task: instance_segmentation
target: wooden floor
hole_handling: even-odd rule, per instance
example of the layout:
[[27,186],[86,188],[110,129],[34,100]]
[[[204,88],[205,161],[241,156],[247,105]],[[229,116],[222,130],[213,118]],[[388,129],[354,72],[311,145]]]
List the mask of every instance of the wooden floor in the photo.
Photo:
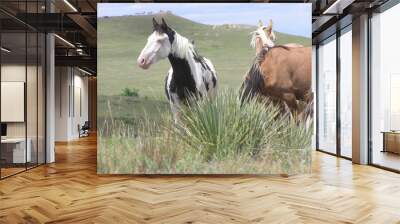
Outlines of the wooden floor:
[[390,168],[397,170],[400,170],[400,155],[398,154],[393,153],[389,152],[382,152],[379,150],[374,150],[373,159],[374,164],[375,164]]
[[372,167],[353,165],[348,161],[321,153],[315,153],[313,160],[313,173],[308,175],[300,175],[287,178],[276,176],[206,176],[178,177],[96,176],[96,139],[92,137],[84,140],[67,144],[58,144],[56,152],[57,163],[40,167],[4,180],[0,181],[0,223],[173,223],[382,223],[400,223],[400,175]]
[[25,167],[21,168],[8,168],[10,167],[4,168],[5,167],[1,168],[1,177],[6,177],[17,173],[22,172],[26,170]]

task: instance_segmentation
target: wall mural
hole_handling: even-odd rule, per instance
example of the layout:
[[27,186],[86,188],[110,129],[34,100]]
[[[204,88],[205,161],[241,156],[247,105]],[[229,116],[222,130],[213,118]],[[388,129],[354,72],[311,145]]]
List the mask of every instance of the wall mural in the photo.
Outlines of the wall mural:
[[190,3],[185,4],[135,3],[104,3],[98,5],[98,159],[97,170],[99,174],[292,174],[310,172],[311,158],[311,139],[313,132],[313,94],[311,86],[311,4],[270,4],[266,3],[220,4]]

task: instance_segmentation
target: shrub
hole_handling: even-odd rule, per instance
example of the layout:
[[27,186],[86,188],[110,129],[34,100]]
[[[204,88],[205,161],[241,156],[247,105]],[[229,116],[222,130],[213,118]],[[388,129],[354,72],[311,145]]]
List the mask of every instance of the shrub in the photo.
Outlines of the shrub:
[[124,96],[135,97],[139,97],[139,90],[132,88],[133,89],[128,88],[124,88],[122,91],[121,95]]
[[249,99],[243,104],[241,98],[233,91],[222,91],[216,98],[212,99],[207,97],[195,102],[181,110],[180,121],[174,132],[192,149],[200,152],[206,160],[221,160],[241,154],[246,154],[252,156],[256,155],[274,136],[276,136],[284,121],[278,116],[279,112],[279,108],[273,105],[270,101],[256,97]]

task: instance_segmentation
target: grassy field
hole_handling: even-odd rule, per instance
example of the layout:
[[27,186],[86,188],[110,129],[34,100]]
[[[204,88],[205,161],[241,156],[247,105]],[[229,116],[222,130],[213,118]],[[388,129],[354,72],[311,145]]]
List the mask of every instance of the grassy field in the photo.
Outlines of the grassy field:
[[[256,159],[252,153],[241,153],[221,158],[209,157],[199,153],[198,149],[183,141],[186,137],[170,130],[176,130],[176,125],[171,120],[172,116],[164,92],[164,80],[170,66],[168,60],[161,61],[151,66],[149,70],[142,70],[136,64],[136,60],[152,31],[152,19],[154,15],[145,15],[141,16],[127,16],[99,18],[98,25],[98,112],[99,134],[98,173],[264,173],[296,173],[309,171],[309,148],[302,144],[286,145],[291,141],[286,142],[283,129],[275,135],[277,141],[284,140],[285,144],[268,151]],[[229,89],[237,95],[237,90],[240,86],[254,56],[254,50],[250,46],[250,32],[255,30],[256,26],[238,25],[227,25],[215,26],[200,24],[171,14],[155,15],[158,19],[163,17],[169,25],[182,35],[194,41],[198,52],[212,61],[217,71],[220,92]],[[311,39],[277,32],[277,44],[298,43],[307,46],[311,46]],[[217,139],[229,142],[236,132],[232,132],[228,135],[222,135],[218,127],[215,132]],[[300,131],[293,134],[301,139],[307,138],[308,133],[293,126],[291,131]],[[217,149],[222,152],[227,149],[219,143],[213,143],[211,149]],[[209,148],[209,144],[216,139],[210,135],[210,140],[199,141],[207,145],[198,148]],[[218,120],[222,119],[218,113],[213,113],[209,119]],[[244,146],[240,144],[235,146],[228,146],[234,150]],[[232,124],[232,130],[243,125]],[[124,92],[135,93],[128,97]],[[255,151],[260,145],[249,148]],[[218,108],[214,111],[224,111],[224,108]],[[257,141],[248,135],[249,141]],[[260,114],[269,113],[261,109]],[[180,130],[188,128],[184,125]],[[127,88],[133,91],[123,91]],[[200,122],[198,126],[205,127]],[[213,132],[214,127],[208,131]]]
[[[109,102],[106,109],[110,115],[110,119],[106,119],[99,130],[98,146],[99,144],[97,171],[103,174],[222,174],[293,174],[310,172],[311,160],[311,147],[312,123],[298,122],[290,116],[280,114],[280,109],[265,99],[252,99],[243,104],[236,91],[229,90],[220,92],[215,99],[205,98],[181,109],[180,119],[178,123],[174,122],[168,110],[155,116],[144,114],[132,125],[120,120],[111,119],[114,107]],[[149,110],[151,105],[146,105]]]

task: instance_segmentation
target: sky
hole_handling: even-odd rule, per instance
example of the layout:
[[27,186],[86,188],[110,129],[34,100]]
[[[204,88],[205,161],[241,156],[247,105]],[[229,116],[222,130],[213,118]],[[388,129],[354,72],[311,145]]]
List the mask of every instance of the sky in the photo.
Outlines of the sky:
[[169,10],[174,14],[200,23],[212,25],[233,24],[239,24],[256,25],[261,18],[266,25],[271,18],[273,20],[274,30],[281,32],[308,37],[311,37],[311,4],[293,3],[284,3],[280,4],[274,3],[98,3],[98,17],[111,16],[136,15],[136,13],[149,12],[158,12],[161,10],[165,11]]

